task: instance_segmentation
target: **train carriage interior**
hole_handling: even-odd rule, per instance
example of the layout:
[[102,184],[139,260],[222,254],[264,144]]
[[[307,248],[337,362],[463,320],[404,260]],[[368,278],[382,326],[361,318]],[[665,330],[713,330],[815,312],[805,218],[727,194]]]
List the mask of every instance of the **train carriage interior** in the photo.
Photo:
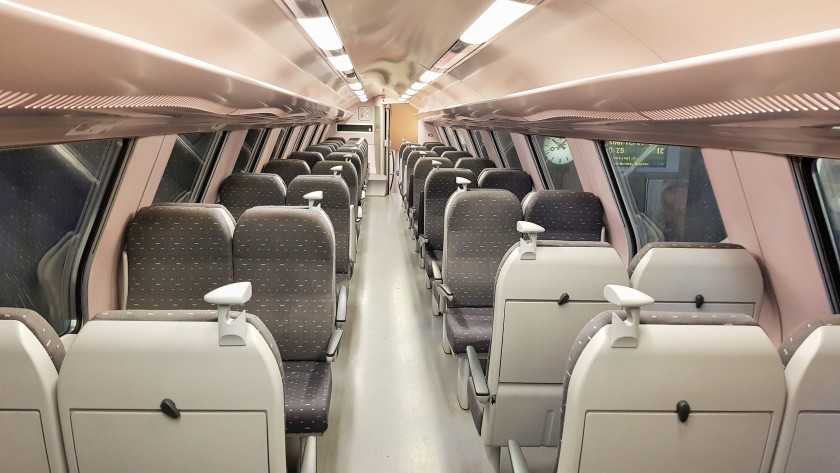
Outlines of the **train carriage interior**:
[[317,473],[396,472],[512,473],[822,473],[840,469],[840,327],[840,139],[840,2],[825,0],[236,0],[150,0],[139,2],[0,0],[0,473]]

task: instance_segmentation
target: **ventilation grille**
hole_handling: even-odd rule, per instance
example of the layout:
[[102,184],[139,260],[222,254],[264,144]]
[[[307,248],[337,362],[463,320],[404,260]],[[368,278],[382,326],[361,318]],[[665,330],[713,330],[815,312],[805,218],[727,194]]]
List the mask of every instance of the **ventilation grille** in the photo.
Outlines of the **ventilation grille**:
[[636,112],[608,112],[580,110],[570,110],[562,109],[560,110],[551,110],[531,115],[524,117],[529,121],[539,121],[563,118],[581,118],[600,119],[629,121],[643,121],[648,118]]
[[674,120],[687,120],[757,114],[792,112],[840,111],[840,93],[812,93],[805,94],[779,95],[745,99],[732,100],[664,110],[646,111],[642,114],[650,119],[659,121]]

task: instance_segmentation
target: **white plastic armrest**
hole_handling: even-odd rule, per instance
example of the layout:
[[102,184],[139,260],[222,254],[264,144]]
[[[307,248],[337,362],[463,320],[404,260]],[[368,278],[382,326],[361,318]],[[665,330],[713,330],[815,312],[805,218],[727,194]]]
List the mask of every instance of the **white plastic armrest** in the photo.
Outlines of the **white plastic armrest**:
[[333,362],[337,356],[340,344],[341,339],[343,335],[343,329],[337,329],[333,331],[328,343],[327,352],[327,362]]
[[520,258],[523,260],[535,260],[536,258],[537,242],[539,234],[545,232],[544,228],[534,223],[525,221],[518,221],[516,227],[518,232],[524,236],[520,240]]
[[438,264],[437,261],[432,261],[432,265],[433,279],[438,280],[442,280],[442,273]]
[[361,199],[364,200],[365,200],[366,196],[366,191],[364,190],[362,190],[361,195]]
[[334,177],[339,177],[342,171],[343,171],[343,167],[341,166],[335,166],[329,169],[333,172]]
[[342,286],[339,291],[337,308],[336,323],[338,324],[342,324],[346,322],[347,302],[348,298],[347,287]]
[[459,187],[458,191],[456,192],[461,192],[466,191],[468,187],[472,182],[472,181],[466,178],[462,177],[456,177],[456,183]]
[[476,398],[481,404],[487,404],[489,401],[489,390],[483,370],[481,366],[480,361],[474,347],[470,345],[466,349],[470,373]]
[[357,208],[357,221],[361,221],[363,217],[363,211],[360,205]]
[[441,283],[437,287],[438,292],[439,294],[447,299],[447,301],[452,302],[454,299],[454,294],[451,290],[447,285]]
[[206,294],[204,298],[205,302],[215,305],[225,306],[238,305],[242,305],[249,301],[252,295],[252,286],[250,282],[238,282],[218,288]]
[[654,303],[654,299],[648,295],[635,289],[618,285],[607,285],[604,289],[604,296],[610,303],[624,308],[628,315],[627,320],[622,320],[613,312],[610,331],[611,347],[618,348],[634,348],[638,346],[640,318],[640,308]]
[[314,191],[304,195],[304,199],[308,201],[310,208],[314,208],[320,206],[320,201],[323,200],[323,191]]
[[648,295],[636,289],[619,285],[606,285],[604,289],[604,296],[609,302],[620,307],[627,308],[636,308],[645,306],[655,303],[654,299]]
[[119,290],[119,299],[120,309],[126,309],[127,305],[129,277],[128,268],[128,258],[127,253],[124,249],[121,256],[120,267]]
[[431,164],[432,164],[433,168],[436,169],[440,168],[442,164],[442,162],[435,160],[433,160]]
[[509,455],[513,473],[529,473],[529,469],[525,458],[519,443],[515,440],[509,440],[508,443]]
[[250,282],[240,282],[227,285],[216,289],[205,295],[204,301],[217,306],[217,310],[219,334],[219,346],[245,346],[247,342],[247,322],[244,310],[236,319],[229,317],[231,306],[236,305],[242,305],[249,301],[252,295],[252,287]]
[[301,456],[299,473],[317,473],[317,440],[315,436],[309,436],[305,439]]

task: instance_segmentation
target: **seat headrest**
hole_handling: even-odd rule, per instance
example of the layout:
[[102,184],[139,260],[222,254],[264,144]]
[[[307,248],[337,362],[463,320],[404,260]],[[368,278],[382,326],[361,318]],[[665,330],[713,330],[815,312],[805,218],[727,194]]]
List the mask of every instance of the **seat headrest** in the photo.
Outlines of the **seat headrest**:
[[452,162],[448,159],[440,157],[425,157],[417,160],[417,161],[414,167],[414,179],[424,179],[431,173],[434,168],[434,162],[436,161],[440,163],[440,169],[447,168],[452,168]]
[[[303,261],[314,262],[319,261],[334,264],[335,238],[333,226],[326,213],[320,209],[311,209],[286,206],[288,207],[257,207],[247,210],[242,216],[237,224],[234,245],[235,253],[257,257],[261,260],[283,261],[291,263]],[[304,252],[298,244],[286,245],[285,242],[298,242],[305,239],[308,243]],[[277,244],[264,245],[265,241],[277,242]]]
[[488,168],[483,170],[479,176],[479,185],[481,188],[496,189],[502,189],[510,191],[518,198],[520,202],[533,190],[533,183],[529,174],[524,171],[515,169],[502,169]]
[[269,205],[285,205],[287,189],[279,175],[272,173],[236,173],[226,178],[219,190],[219,200],[230,212],[234,219],[238,219],[244,211],[251,207]]
[[784,366],[787,366],[795,353],[812,334],[818,329],[825,326],[830,326],[837,325],[837,321],[824,320],[817,318],[813,318],[801,323],[793,331],[779,346],[778,352]]
[[289,185],[287,195],[287,205],[294,205],[303,206],[307,205],[307,200],[303,197],[310,192],[319,191],[323,191],[323,198],[320,203],[321,207],[325,209],[348,209],[352,205],[351,201],[349,188],[344,180],[325,175],[309,175],[298,177]]
[[295,159],[305,161],[309,166],[311,170],[316,163],[324,160],[324,155],[319,152],[309,151],[294,151],[288,155],[287,159]]
[[38,313],[28,309],[0,307],[0,321],[6,320],[19,322],[25,326],[35,337],[41,344],[47,353],[53,363],[57,372],[59,372],[66,353],[65,348],[54,328]]
[[333,148],[326,146],[309,146],[304,150],[307,152],[316,152],[320,154],[324,157],[333,152]]
[[557,190],[543,190],[533,192],[527,195],[522,203],[525,220],[540,225],[546,230],[539,238],[547,240],[585,241],[600,241],[603,227],[603,209],[599,198],[592,193]]

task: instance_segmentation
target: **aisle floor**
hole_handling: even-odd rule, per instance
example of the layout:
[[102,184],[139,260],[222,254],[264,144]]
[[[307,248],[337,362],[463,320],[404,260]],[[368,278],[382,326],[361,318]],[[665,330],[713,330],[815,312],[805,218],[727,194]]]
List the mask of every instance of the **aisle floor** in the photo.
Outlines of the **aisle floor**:
[[[444,354],[441,347],[442,319],[431,315],[431,300],[410,239],[406,220],[401,213],[398,196],[366,198],[362,235],[359,241],[356,269],[351,285],[348,319],[339,359],[333,366],[333,390],[328,432],[318,441],[319,473],[420,472],[484,473],[493,471],[469,413],[459,408],[455,397],[456,361],[452,356]],[[533,473],[549,473],[556,457],[556,448],[525,449]],[[511,471],[505,450],[502,455],[502,472]]]

